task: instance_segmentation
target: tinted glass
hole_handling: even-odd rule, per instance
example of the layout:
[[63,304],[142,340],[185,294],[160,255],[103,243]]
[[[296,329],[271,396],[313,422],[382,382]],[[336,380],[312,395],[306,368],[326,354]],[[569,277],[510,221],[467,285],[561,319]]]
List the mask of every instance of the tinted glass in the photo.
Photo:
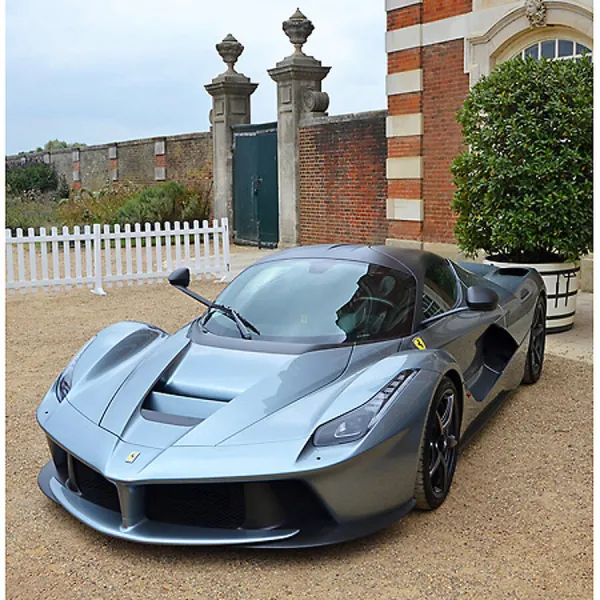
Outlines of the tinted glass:
[[480,278],[474,273],[466,269],[464,269],[458,265],[454,265],[454,267],[460,280],[464,283],[467,288],[472,286],[481,284]]
[[[321,259],[291,259],[257,265],[245,271],[232,282],[217,299],[219,303],[232,307],[261,332],[257,339],[310,343],[336,343],[360,341],[371,341],[393,337],[402,337],[411,334],[416,295],[414,278],[407,272],[389,269],[378,265],[341,260]],[[218,335],[240,337],[239,332],[234,322],[218,312],[209,311],[204,323],[209,331]]]
[[526,49],[524,53],[526,58],[527,57],[531,57],[537,60],[539,57],[538,44],[534,44],[536,45],[530,47]]
[[556,43],[554,39],[549,41],[543,41],[541,44],[541,51],[542,57],[549,58],[555,58],[556,54]]
[[433,264],[427,268],[425,275],[422,307],[424,320],[434,316],[448,311],[455,305],[458,297],[458,290],[456,278],[449,264],[445,261],[441,261]]
[[567,40],[559,40],[558,45],[558,56],[561,57],[573,56],[574,52],[574,42]]
[[581,44],[577,44],[576,48],[576,52],[578,55],[586,53],[591,53],[591,50],[587,47]]

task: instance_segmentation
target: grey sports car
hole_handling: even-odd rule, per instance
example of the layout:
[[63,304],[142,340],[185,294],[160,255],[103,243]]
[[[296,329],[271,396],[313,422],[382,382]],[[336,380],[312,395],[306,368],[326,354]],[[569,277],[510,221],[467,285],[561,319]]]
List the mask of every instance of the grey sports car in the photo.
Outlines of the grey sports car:
[[104,533],[133,541],[161,544],[230,544],[261,547],[296,547],[326,545],[366,535],[391,524],[414,508],[436,509],[449,494],[460,446],[485,420],[510,390],[540,378],[544,358],[546,301],[543,282],[535,270],[453,262],[427,252],[378,246],[326,245],[291,249],[273,254],[242,272],[212,303],[189,289],[189,270],[179,269],[169,277],[171,284],[207,306],[202,315],[173,335],[145,323],[125,322],[108,327],[87,343],[58,377],[39,407],[37,418],[49,441],[51,458],[39,475],[40,489],[79,520]]

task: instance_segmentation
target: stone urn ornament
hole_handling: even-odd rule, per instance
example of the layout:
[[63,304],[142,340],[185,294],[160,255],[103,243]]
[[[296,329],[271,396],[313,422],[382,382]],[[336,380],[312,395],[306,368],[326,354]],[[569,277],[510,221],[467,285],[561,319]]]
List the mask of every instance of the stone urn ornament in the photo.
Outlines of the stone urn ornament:
[[221,43],[216,44],[216,48],[223,61],[225,62],[228,68],[226,73],[237,73],[234,68],[234,66],[243,52],[245,47],[231,34],[228,34]]
[[314,25],[298,8],[294,14],[287,20],[283,22],[283,30],[290,40],[295,49],[294,55],[304,55],[302,47],[314,30]]

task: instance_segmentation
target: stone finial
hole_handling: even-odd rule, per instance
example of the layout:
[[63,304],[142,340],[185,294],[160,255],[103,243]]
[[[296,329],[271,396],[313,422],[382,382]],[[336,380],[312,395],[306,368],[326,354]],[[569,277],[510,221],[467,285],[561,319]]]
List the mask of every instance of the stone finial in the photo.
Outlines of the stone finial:
[[244,46],[236,40],[236,39],[232,34],[228,34],[221,43],[217,44],[216,48],[219,54],[228,67],[227,72],[230,73],[236,73],[234,66],[237,61],[244,50]]
[[302,47],[314,30],[314,26],[312,22],[304,16],[298,8],[294,14],[287,20],[283,22],[283,30],[294,46],[296,55],[305,55],[302,51]]
[[525,0],[524,9],[525,7],[525,14],[532,28],[538,28],[546,25],[547,15],[546,6],[544,0]]

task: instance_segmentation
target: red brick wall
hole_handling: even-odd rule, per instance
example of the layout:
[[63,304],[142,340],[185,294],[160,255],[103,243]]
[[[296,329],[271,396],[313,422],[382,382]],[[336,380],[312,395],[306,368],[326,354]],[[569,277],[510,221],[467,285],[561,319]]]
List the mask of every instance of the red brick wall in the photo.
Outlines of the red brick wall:
[[417,24],[421,22],[421,4],[416,4],[408,7],[392,10],[387,13],[387,31],[393,31],[391,30],[399,29]]
[[454,190],[450,168],[453,159],[463,148],[461,129],[455,118],[456,113],[462,105],[469,89],[469,75],[464,73],[463,40],[459,39],[451,42],[423,47],[423,97],[424,131],[423,141],[424,171],[423,187],[424,213],[423,241],[453,242],[453,229],[456,219],[451,207]]
[[387,231],[386,212],[387,185],[385,164],[387,151],[387,143],[385,131],[385,112],[380,112],[319,120],[316,124],[301,127],[299,131],[300,159],[300,244],[331,243],[384,243]]
[[463,14],[468,13],[472,11],[472,0],[423,0],[423,23],[430,22]]

